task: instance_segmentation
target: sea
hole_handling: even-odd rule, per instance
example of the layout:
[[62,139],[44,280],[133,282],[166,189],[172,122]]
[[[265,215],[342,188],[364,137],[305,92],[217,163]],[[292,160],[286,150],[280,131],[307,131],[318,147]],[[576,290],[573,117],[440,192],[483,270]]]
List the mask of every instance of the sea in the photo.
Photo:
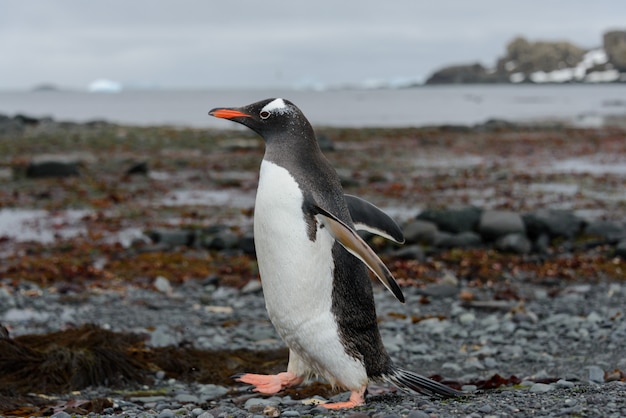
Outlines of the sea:
[[300,107],[314,126],[353,127],[415,127],[446,124],[457,125],[475,125],[496,119],[522,123],[532,123],[558,121],[585,127],[597,127],[616,120],[624,121],[626,113],[626,84],[525,85],[464,85],[422,86],[413,88],[360,90],[356,89],[332,90],[245,89],[123,91],[116,93],[96,93],[77,91],[0,91],[0,114],[11,116],[19,114],[35,117],[49,117],[59,121],[85,122],[99,120],[132,125],[162,125],[203,128],[233,129],[236,125],[226,121],[208,117],[208,111],[215,107],[239,106],[267,98],[280,97],[290,100]]

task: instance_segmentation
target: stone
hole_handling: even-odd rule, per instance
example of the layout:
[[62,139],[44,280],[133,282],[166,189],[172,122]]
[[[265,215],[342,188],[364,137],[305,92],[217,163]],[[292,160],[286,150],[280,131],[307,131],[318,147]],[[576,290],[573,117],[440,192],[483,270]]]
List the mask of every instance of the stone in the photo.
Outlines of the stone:
[[198,404],[201,402],[199,397],[196,396],[191,394],[185,393],[181,393],[177,395],[176,394],[175,399],[176,401],[182,404],[185,404],[189,403],[194,404]]
[[219,250],[233,249],[239,246],[239,237],[228,227],[224,226],[216,230],[210,229],[206,231],[202,239],[202,246],[208,249]]
[[604,383],[605,379],[604,374],[605,376],[604,370],[598,366],[593,365],[588,367],[588,378],[590,382],[595,383]]
[[410,222],[403,227],[403,232],[406,244],[414,244],[416,243],[428,245],[432,245],[436,238],[438,229],[436,224],[430,221],[426,221],[417,219]]
[[423,249],[418,245],[408,245],[410,246],[403,247],[399,249],[392,252],[391,255],[395,258],[406,260],[417,260],[422,262],[426,259]]
[[473,248],[480,247],[482,243],[481,237],[476,232],[467,231],[447,236],[445,236],[436,242],[436,246],[439,248]]
[[622,239],[626,239],[626,229],[624,224],[612,221],[600,220],[596,220],[585,226],[584,230],[584,234],[590,236],[596,236],[610,241]]
[[149,171],[148,163],[144,161],[143,162],[139,162],[134,164],[126,171],[126,175],[146,175],[150,172]]
[[416,217],[417,220],[428,221],[433,223],[442,231],[453,233],[458,233],[472,231],[476,231],[481,217],[482,209],[472,206],[467,207],[446,209],[429,209],[422,212]]
[[525,227],[522,218],[518,213],[510,211],[494,210],[487,210],[482,213],[479,223],[479,231],[482,238],[487,241],[492,241],[508,234],[525,234]]
[[581,231],[583,224],[583,220],[570,211],[566,210],[544,209],[539,210],[522,215],[526,230],[527,235],[531,240],[535,240],[543,234],[547,234],[550,239],[561,237],[569,239],[573,238]]
[[559,388],[565,388],[567,389],[572,388],[575,386],[574,383],[563,379],[559,379],[555,384],[556,387]]
[[79,176],[79,162],[51,161],[42,161],[40,162],[31,162],[26,169],[26,177],[31,178],[63,177]]
[[170,409],[168,408],[164,408],[166,409],[161,410],[157,416],[157,418],[174,418],[175,416],[174,412]]
[[163,244],[167,246],[191,246],[195,240],[195,236],[191,230],[176,230],[158,229],[147,231],[145,234],[155,243]]
[[520,254],[527,254],[531,252],[532,246],[531,241],[527,238],[525,234],[517,233],[512,233],[503,236],[497,239],[494,245],[496,249],[502,252]]
[[621,259],[626,259],[626,239],[622,239],[624,240],[619,241],[616,246],[614,251],[616,256],[623,258]]
[[173,290],[169,280],[166,278],[162,276],[158,276],[155,280],[153,284],[157,291],[158,291],[165,294],[171,294]]
[[535,383],[530,387],[529,391],[532,393],[544,393],[552,391],[555,388],[551,385],[542,383]]

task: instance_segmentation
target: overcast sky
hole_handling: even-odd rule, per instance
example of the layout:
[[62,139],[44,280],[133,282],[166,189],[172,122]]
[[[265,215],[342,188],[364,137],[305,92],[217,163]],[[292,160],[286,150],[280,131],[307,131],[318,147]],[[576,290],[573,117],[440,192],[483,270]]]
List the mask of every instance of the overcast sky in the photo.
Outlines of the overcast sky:
[[28,89],[42,83],[52,83],[60,87],[85,88],[94,79],[107,78],[131,85],[152,85],[163,88],[289,87],[311,83],[338,84],[371,80],[425,79],[433,70],[448,64],[478,62],[491,66],[504,51],[506,42],[521,34],[531,40],[568,40],[587,48],[601,46],[603,32],[613,28],[626,29],[626,0],[545,0],[541,1],[473,0],[365,0],[353,1],[331,0],[292,1],[264,0],[108,0],[104,1],[64,0],[46,1],[0,0],[0,89]]

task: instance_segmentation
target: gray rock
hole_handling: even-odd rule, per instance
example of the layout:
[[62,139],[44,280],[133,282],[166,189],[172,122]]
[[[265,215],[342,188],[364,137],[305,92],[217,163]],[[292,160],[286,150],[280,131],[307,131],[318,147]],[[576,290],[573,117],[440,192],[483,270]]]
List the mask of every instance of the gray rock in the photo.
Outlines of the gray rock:
[[158,325],[150,335],[150,339],[148,343],[151,347],[163,347],[176,345],[178,342],[178,338],[173,334],[168,326],[164,325]]
[[204,402],[218,398],[222,396],[228,392],[228,388],[221,386],[213,384],[205,384],[199,386],[198,394]]
[[161,410],[157,416],[157,418],[173,418],[175,417],[175,413],[170,409],[168,408],[164,408],[166,409]]
[[491,241],[498,239],[500,237],[511,234],[525,234],[525,227],[521,216],[517,212],[494,210],[487,210],[482,213],[479,224],[479,230],[480,234],[484,240]]
[[209,230],[207,234],[203,236],[202,241],[202,246],[208,249],[221,250],[231,249],[235,248],[239,246],[239,238],[231,229],[227,227],[223,227],[216,231]]
[[155,280],[153,284],[156,289],[157,290],[165,294],[171,294],[173,290],[169,280],[166,278],[162,276],[158,276]]
[[194,408],[193,410],[192,408],[191,414],[193,417],[197,417],[203,414],[204,412],[205,411],[201,408]]
[[279,405],[280,401],[274,398],[250,398],[245,402],[244,407],[246,410],[251,411],[252,408],[256,406],[260,406],[264,407],[269,406],[275,406]]
[[480,220],[482,209],[472,206],[463,208],[451,209],[430,209],[422,212],[415,218],[424,221],[429,221],[435,224],[440,230],[452,233],[458,233],[472,231],[476,230]]
[[242,294],[261,292],[262,290],[262,285],[260,280],[250,280],[241,290]]
[[605,381],[604,374],[605,376],[604,370],[598,366],[593,365],[588,367],[588,378],[590,382],[597,383],[604,383]]
[[517,233],[511,233],[498,238],[494,244],[495,248],[500,251],[503,252],[519,254],[529,254],[532,248],[532,244],[525,234]]
[[199,397],[196,396],[191,394],[185,393],[181,393],[177,395],[176,395],[174,399],[182,404],[192,403],[193,404],[198,404],[201,402],[199,398]]
[[568,388],[566,389],[572,388],[575,386],[573,382],[568,381],[564,379],[559,379],[555,384],[556,387],[559,388]]
[[437,241],[436,246],[440,248],[473,248],[480,247],[482,243],[481,237],[476,232],[467,231],[456,234],[447,236],[442,238]]
[[554,390],[554,387],[548,384],[540,383],[535,383],[530,387],[529,391],[532,393],[545,393]]
[[72,416],[66,412],[65,411],[61,411],[56,413],[52,415],[51,414],[51,418],[72,418]]
[[401,248],[392,252],[391,255],[396,258],[407,260],[412,260],[425,261],[425,255],[423,249],[418,245],[410,245]]
[[626,238],[626,229],[624,224],[612,221],[601,220],[597,220],[588,224],[584,229],[584,234],[591,236],[597,236],[605,239],[610,241],[617,240],[622,238]]
[[438,229],[436,224],[430,221],[416,219],[403,226],[403,232],[406,244],[411,244],[418,243],[428,245],[433,245],[436,238]]
[[543,234],[547,234],[551,239],[559,237],[563,237],[569,239],[573,238],[580,232],[583,225],[583,220],[570,211],[566,210],[541,209],[534,212],[524,214],[522,217],[526,228],[526,232],[529,238],[534,240]]

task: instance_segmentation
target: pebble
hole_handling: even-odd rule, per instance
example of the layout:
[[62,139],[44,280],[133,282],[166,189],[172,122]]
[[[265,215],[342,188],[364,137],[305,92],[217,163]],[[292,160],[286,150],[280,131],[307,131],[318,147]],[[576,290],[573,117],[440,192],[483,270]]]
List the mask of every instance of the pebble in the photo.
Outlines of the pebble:
[[555,384],[556,387],[559,388],[572,388],[576,385],[574,383],[563,379],[559,379]]
[[529,389],[531,393],[543,393],[551,391],[554,389],[552,385],[540,383],[535,383]]
[[159,414],[158,413],[157,418],[174,418],[175,416],[174,412],[170,409],[168,408],[164,408],[166,409],[161,410]]
[[605,374],[603,369],[597,366],[593,365],[588,367],[588,377],[590,382],[595,383],[604,383],[605,380],[604,376]]
[[[512,375],[533,377],[520,385],[528,388],[511,387],[503,391],[487,391],[480,394],[480,400],[454,401],[429,401],[427,397],[396,392],[391,399],[372,395],[363,411],[369,416],[395,415],[420,417],[430,414],[441,416],[505,416],[532,409],[532,400],[540,399],[546,415],[557,415],[567,410],[575,413],[593,397],[593,407],[598,416],[619,416],[619,412],[626,409],[626,402],[616,395],[625,391],[623,382],[604,383],[604,370],[626,369],[623,344],[626,333],[626,319],[620,313],[626,305],[626,293],[621,287],[598,284],[590,287],[575,287],[554,297],[530,298],[525,301],[524,311],[534,313],[534,320],[515,320],[508,310],[468,308],[455,299],[431,298],[428,304],[419,304],[419,289],[403,288],[408,304],[400,305],[383,288],[376,286],[375,293],[382,338],[391,345],[390,355],[397,364],[428,376],[435,374],[463,383],[488,378],[495,372],[506,378]],[[113,330],[132,330],[149,335],[151,344],[177,345],[181,341],[188,341],[197,348],[201,340],[204,349],[260,347],[270,349],[284,347],[267,318],[261,291],[244,292],[218,286],[209,287],[189,283],[171,289],[183,299],[175,299],[156,289],[128,289],[124,298],[104,292],[86,296],[91,309],[74,310],[72,316],[77,326],[82,321],[108,327]],[[327,416],[328,410],[285,397],[267,397],[256,395],[241,404],[233,403],[232,387],[210,384],[189,384],[169,379],[161,372],[148,388],[163,388],[165,395],[117,399],[118,395],[104,392],[107,388],[99,388],[97,394],[115,399],[116,407],[101,413],[102,418],[122,414],[130,418],[143,417],[191,416],[205,418],[224,416],[242,417],[267,413],[289,416]],[[17,292],[4,292],[1,297],[13,306],[0,313],[0,322],[10,330],[12,336],[62,329],[65,325],[64,308],[61,295],[38,289],[37,296],[23,297]],[[585,389],[577,392],[578,404],[567,404],[562,400],[572,396],[571,389],[580,387]],[[555,384],[545,385],[532,380],[560,378]],[[227,310],[205,310],[208,305],[233,307]],[[468,393],[476,392],[478,387],[468,384],[461,388]],[[488,290],[479,290],[476,297],[489,297]],[[533,288],[524,290],[522,282],[521,294],[534,295]],[[607,414],[602,414],[614,398],[616,403]],[[404,315],[406,319],[389,316],[391,312]],[[556,395],[541,396],[545,391],[560,392]],[[597,340],[605,342],[602,350],[598,350]],[[226,321],[237,324],[229,327],[220,326]],[[346,400],[346,392],[338,395],[338,400]],[[486,405],[492,406],[492,411],[479,409]],[[145,331],[154,326],[154,332]],[[411,318],[425,319],[414,322]]]

